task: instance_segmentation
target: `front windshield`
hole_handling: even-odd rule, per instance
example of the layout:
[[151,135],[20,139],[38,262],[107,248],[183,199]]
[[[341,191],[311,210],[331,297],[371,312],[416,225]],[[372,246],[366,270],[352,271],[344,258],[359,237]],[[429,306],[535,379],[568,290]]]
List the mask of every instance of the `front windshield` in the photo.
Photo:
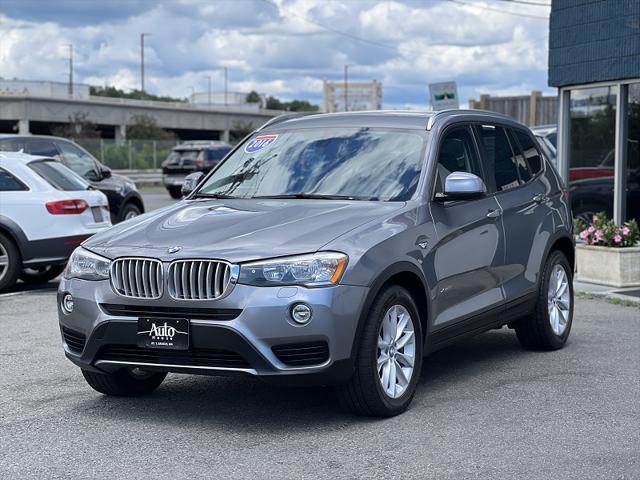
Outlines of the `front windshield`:
[[406,200],[415,192],[423,162],[426,132],[392,129],[356,128],[325,128],[321,129],[302,129],[280,132],[256,134],[235,151],[207,180],[195,196],[219,195],[246,198],[259,197],[318,196],[379,200]]

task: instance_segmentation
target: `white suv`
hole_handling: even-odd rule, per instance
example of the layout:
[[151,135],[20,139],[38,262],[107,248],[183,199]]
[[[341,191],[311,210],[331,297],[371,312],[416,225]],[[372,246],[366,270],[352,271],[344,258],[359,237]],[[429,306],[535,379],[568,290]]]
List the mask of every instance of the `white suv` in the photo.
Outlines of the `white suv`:
[[11,287],[19,277],[27,283],[46,282],[60,274],[74,248],[91,235],[111,226],[107,199],[104,194],[92,188],[86,181],[59,162],[53,159],[28,155],[21,153],[0,153],[0,292]]

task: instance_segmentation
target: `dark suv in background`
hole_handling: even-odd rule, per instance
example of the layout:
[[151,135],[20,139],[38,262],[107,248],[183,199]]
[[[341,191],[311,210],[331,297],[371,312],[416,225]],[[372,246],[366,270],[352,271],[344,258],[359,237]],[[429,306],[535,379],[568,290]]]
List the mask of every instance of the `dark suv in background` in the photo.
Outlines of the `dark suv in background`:
[[117,223],[137,216],[144,212],[144,204],[135,184],[132,180],[124,176],[113,173],[107,166],[103,165],[88,152],[73,142],[64,138],[49,136],[22,136],[8,134],[10,135],[0,135],[0,151],[22,151],[29,154],[58,159],[77,174],[83,177],[96,189],[104,193],[108,200],[112,223]]
[[162,163],[163,183],[169,192],[172,198],[178,199],[182,197],[181,189],[186,176],[195,172],[200,172],[207,173],[215,167],[231,150],[231,145],[220,141],[189,141],[176,146],[172,150],[165,161]]

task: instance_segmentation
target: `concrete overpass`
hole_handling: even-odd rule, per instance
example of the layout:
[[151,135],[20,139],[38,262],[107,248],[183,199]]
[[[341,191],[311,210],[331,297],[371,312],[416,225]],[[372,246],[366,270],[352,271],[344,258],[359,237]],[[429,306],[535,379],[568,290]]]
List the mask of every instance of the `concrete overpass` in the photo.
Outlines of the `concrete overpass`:
[[46,97],[11,95],[0,95],[0,133],[41,134],[51,134],[50,127],[69,123],[69,117],[80,112],[88,114],[87,119],[96,124],[104,138],[115,138],[117,142],[126,140],[127,125],[132,124],[132,117],[138,115],[146,115],[154,118],[160,127],[175,132],[180,139],[229,139],[229,133],[239,125],[257,127],[283,112],[272,110],[249,110],[240,108],[217,106],[209,107],[195,104],[151,101],[91,96],[87,99]]

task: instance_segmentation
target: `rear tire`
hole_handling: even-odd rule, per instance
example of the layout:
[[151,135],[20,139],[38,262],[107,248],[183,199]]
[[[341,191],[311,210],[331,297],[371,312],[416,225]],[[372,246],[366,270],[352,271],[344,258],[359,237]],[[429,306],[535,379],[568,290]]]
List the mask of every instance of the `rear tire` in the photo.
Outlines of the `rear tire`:
[[98,373],[81,369],[86,382],[95,390],[101,393],[112,396],[126,396],[131,397],[144,395],[153,392],[163,381],[167,374],[163,372],[144,372],[139,375],[135,375],[132,371],[125,369],[121,369],[111,373]]
[[[533,350],[554,350],[562,348],[567,341],[572,325],[574,298],[572,272],[569,262],[563,253],[557,250],[551,252],[542,271],[540,285],[535,309],[533,314],[520,320],[514,325],[517,337],[523,347]],[[563,274],[566,279],[566,286],[562,287],[556,279]],[[569,295],[564,295],[565,290]]]
[[[409,292],[400,286],[392,285],[381,291],[373,303],[361,335],[361,340],[356,356],[354,374],[347,384],[339,387],[337,391],[339,401],[345,409],[356,414],[365,416],[388,417],[402,413],[409,405],[415,393],[422,365],[422,339],[421,324],[417,307]],[[395,321],[401,325],[408,313],[409,319],[398,335],[385,335],[385,322]],[[412,356],[413,370],[408,374],[404,372],[409,370],[407,359]],[[393,368],[386,371],[386,383],[385,379],[385,368]],[[405,336],[414,337],[407,341]],[[391,338],[388,343],[384,337]]]
[[176,199],[181,199],[183,195],[182,194],[181,187],[168,187],[167,189],[171,198]]
[[0,233],[0,292],[12,287],[16,282],[20,273],[21,260],[19,251],[13,241],[5,235]]
[[20,275],[20,279],[25,283],[30,284],[46,283],[51,280],[59,276],[64,271],[65,265],[51,265],[38,269],[33,268],[23,269]]

